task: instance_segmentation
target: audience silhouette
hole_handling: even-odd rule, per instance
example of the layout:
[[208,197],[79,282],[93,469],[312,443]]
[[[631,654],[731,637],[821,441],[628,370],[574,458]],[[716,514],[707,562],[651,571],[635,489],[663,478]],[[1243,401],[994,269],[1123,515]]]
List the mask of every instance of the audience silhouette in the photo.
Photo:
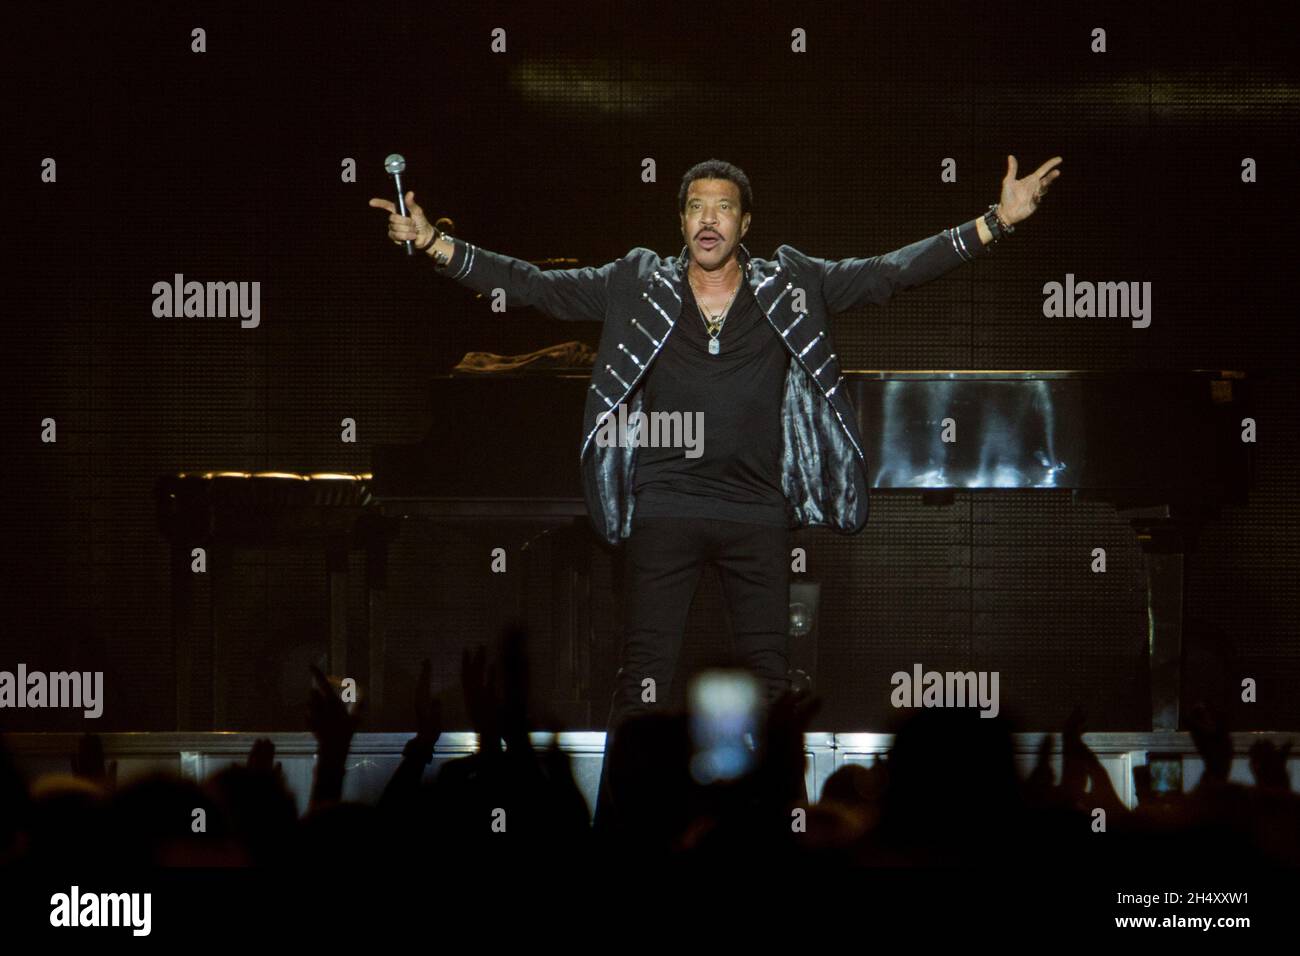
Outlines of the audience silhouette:
[[[1058,779],[1050,764],[1052,736],[1045,734],[1035,770],[1022,779],[1014,762],[1012,722],[960,709],[920,709],[899,727],[891,752],[871,766],[846,764],[828,778],[816,804],[806,799],[803,738],[821,702],[789,692],[767,709],[756,769],[737,781],[704,786],[692,780],[688,716],[673,712],[634,716],[619,731],[608,755],[613,814],[596,830],[566,754],[554,743],[538,751],[530,740],[526,634],[514,627],[503,635],[496,662],[489,664],[485,648],[463,652],[461,675],[467,713],[481,744],[476,753],[444,763],[435,776],[426,772],[442,730],[442,701],[430,691],[430,662],[423,665],[411,709],[416,731],[379,801],[371,806],[342,799],[349,748],[365,708],[345,703],[325,675],[313,668],[306,720],[318,748],[309,806],[300,817],[269,739],[256,740],[245,763],[225,768],[202,783],[160,773],[119,786],[98,737],[86,734],[71,761],[71,773],[23,780],[11,755],[0,745],[0,864],[11,870],[47,864],[228,867],[329,866],[344,846],[353,865],[380,867],[400,861],[435,860],[443,867],[553,867],[627,861],[674,866],[800,864],[821,867],[910,867],[1062,863],[1083,867],[1156,859],[1167,862],[1300,864],[1300,801],[1290,788],[1286,765],[1291,747],[1260,741],[1249,751],[1254,787],[1229,780],[1233,744],[1223,718],[1203,705],[1192,710],[1188,723],[1205,771],[1188,792],[1157,792],[1145,767],[1134,768],[1135,809],[1125,806],[1098,758],[1083,742],[1084,714],[1076,709],[1061,730],[1062,768]],[[1095,839],[1100,819],[1109,838]],[[205,826],[192,826],[199,809]]]

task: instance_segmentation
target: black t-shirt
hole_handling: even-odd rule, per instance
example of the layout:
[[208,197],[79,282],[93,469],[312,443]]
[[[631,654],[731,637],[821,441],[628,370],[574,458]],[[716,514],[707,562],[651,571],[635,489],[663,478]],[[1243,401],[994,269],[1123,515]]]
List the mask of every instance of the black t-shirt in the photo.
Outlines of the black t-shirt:
[[664,517],[708,517],[785,527],[789,525],[780,475],[781,433],[780,410],[790,357],[778,335],[761,311],[747,283],[743,281],[719,335],[720,354],[710,355],[708,335],[689,282],[685,282],[681,315],[646,377],[644,413],[680,411],[684,416],[702,412],[703,438],[700,457],[686,457],[683,447],[637,447],[635,479],[636,515]]

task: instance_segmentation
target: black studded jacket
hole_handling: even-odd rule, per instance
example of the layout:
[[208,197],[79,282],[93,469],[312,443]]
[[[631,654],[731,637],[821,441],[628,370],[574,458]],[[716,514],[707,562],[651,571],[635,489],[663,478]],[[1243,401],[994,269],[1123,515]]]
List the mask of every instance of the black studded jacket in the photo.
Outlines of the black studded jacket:
[[[817,259],[787,245],[778,247],[774,260],[753,258],[742,244],[738,253],[747,281],[762,310],[791,355],[782,405],[782,482],[792,528],[823,524],[848,535],[862,530],[868,517],[867,468],[855,412],[845,388],[828,322],[829,316],[863,305],[884,303],[895,294],[940,276],[985,252],[973,221],[883,255],[835,260]],[[532,306],[559,319],[603,322],[603,327],[584,412],[580,465],[587,509],[597,534],[612,546],[629,536],[634,508],[635,446],[606,445],[593,440],[599,426],[624,403],[628,417],[642,409],[645,390],[639,386],[680,316],[688,253],[685,247],[676,258],[664,258],[642,246],[601,267],[544,271],[532,264],[454,238],[455,252],[442,273],[482,294],[504,290],[506,308]]]

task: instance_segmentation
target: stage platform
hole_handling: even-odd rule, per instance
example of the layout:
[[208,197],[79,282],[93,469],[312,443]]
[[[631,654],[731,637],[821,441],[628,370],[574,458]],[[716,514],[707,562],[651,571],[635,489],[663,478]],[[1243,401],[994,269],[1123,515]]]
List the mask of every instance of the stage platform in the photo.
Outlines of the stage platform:
[[[199,781],[231,763],[244,761],[255,739],[266,736],[275,743],[276,755],[301,812],[307,807],[316,744],[308,733],[157,732],[102,734],[106,759],[118,762],[117,779],[122,784],[155,771],[177,773]],[[1188,733],[1085,733],[1084,741],[1105,767],[1120,798],[1131,808],[1136,805],[1132,768],[1146,764],[1149,754],[1182,756],[1184,790],[1195,788],[1204,768]],[[893,735],[876,733],[810,733],[805,735],[806,777],[809,795],[817,800],[828,776],[847,763],[869,764],[892,746]],[[402,749],[411,734],[361,733],[354,738],[345,777],[344,798],[365,802],[376,801],[400,761]],[[44,773],[67,773],[79,738],[75,733],[5,735],[5,742],[29,782]],[[590,807],[594,807],[604,748],[604,732],[562,732],[558,744],[571,758],[574,776]],[[1278,746],[1299,733],[1233,733],[1234,755],[1230,779],[1252,785],[1248,753],[1255,740],[1270,739]],[[476,751],[478,737],[471,732],[444,732],[425,777],[434,777],[443,763]],[[1017,762],[1023,775],[1034,767],[1042,734],[1018,734],[1015,738]],[[1293,790],[1300,792],[1300,757],[1299,753],[1287,763]],[[1059,778],[1061,760],[1060,735],[1053,735],[1052,764]],[[531,738],[536,748],[549,747],[552,734],[534,733]]]

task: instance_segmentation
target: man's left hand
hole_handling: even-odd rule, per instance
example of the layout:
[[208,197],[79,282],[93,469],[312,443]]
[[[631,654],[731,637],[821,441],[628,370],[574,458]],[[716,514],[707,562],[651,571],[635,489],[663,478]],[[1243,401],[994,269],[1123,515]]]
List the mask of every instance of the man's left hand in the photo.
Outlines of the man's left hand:
[[1014,155],[1008,155],[1008,169],[1003,181],[998,210],[1000,219],[1010,225],[1023,221],[1034,213],[1050,185],[1060,174],[1058,167],[1063,161],[1062,157],[1052,157],[1031,174],[1022,179],[1016,179],[1018,164]]

